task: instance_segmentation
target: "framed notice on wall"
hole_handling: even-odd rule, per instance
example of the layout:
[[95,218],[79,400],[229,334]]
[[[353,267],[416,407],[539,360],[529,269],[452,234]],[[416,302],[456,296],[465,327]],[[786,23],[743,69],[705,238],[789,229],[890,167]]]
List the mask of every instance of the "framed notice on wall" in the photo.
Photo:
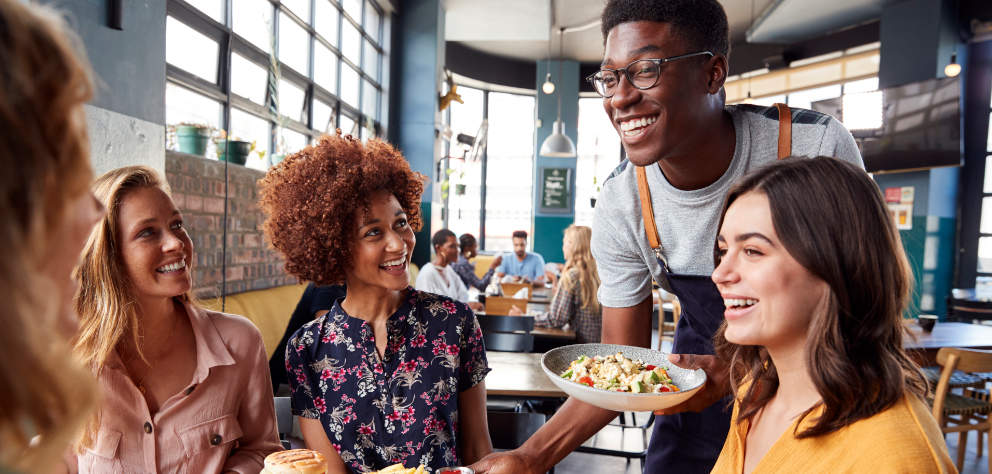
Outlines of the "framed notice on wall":
[[552,213],[561,213],[566,214],[571,212],[572,195],[571,168],[541,168],[540,206],[539,207],[541,212]]

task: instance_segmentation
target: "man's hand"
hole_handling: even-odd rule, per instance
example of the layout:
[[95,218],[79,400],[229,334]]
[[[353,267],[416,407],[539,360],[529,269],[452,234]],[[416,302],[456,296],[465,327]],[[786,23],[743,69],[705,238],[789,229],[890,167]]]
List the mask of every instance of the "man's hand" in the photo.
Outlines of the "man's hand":
[[670,354],[669,361],[682,368],[693,369],[702,368],[706,374],[707,379],[702,389],[685,402],[662,410],[655,411],[655,415],[669,415],[684,412],[699,412],[708,407],[730,393],[729,378],[729,369],[724,361],[711,355],[685,354]]
[[538,474],[542,472],[533,462],[528,461],[526,457],[516,450],[501,452],[495,452],[488,455],[476,463],[469,466],[477,474]]
[[500,264],[501,266],[502,260],[502,255],[497,255],[492,261],[490,267],[490,269],[494,269],[499,267]]
[[511,306],[508,311],[508,315],[511,316],[522,316],[526,314],[515,305],[511,305]]

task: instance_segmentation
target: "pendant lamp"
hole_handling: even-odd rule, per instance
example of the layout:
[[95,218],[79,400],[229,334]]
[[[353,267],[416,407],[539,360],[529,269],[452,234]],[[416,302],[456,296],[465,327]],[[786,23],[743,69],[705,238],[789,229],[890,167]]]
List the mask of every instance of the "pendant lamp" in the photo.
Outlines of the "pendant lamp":
[[[570,138],[564,134],[564,124],[561,119],[561,88],[559,87],[557,92],[558,96],[557,98],[558,102],[557,118],[553,126],[553,133],[544,140],[540,150],[540,155],[550,157],[558,157],[569,158],[576,157],[576,149],[574,144]],[[559,42],[558,77],[560,81],[562,77],[561,70],[563,33],[564,28],[559,28]]]

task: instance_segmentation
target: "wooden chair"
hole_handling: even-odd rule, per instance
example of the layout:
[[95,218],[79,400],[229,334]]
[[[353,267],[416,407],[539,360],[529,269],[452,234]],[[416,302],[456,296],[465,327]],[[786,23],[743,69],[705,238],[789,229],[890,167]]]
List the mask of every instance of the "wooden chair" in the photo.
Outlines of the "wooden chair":
[[531,294],[532,290],[531,284],[527,283],[501,283],[502,290],[504,297],[511,298],[515,296],[521,289],[527,289],[527,297],[523,299],[529,299]]
[[485,302],[485,311],[487,315],[509,315],[509,311],[512,306],[515,306],[522,311],[526,313],[528,300],[526,299],[519,299],[504,297],[487,296]]
[[[992,410],[992,404],[980,398],[951,393],[951,379],[956,369],[966,372],[986,372],[992,370],[992,351],[951,348],[940,348],[937,357],[937,363],[943,367],[934,393],[932,413],[944,433],[956,432],[960,434],[956,464],[958,471],[962,470],[968,431],[976,430],[980,433],[989,432],[990,454],[992,454],[992,425],[989,420],[989,415]],[[992,456],[989,456],[989,468],[992,472]]]

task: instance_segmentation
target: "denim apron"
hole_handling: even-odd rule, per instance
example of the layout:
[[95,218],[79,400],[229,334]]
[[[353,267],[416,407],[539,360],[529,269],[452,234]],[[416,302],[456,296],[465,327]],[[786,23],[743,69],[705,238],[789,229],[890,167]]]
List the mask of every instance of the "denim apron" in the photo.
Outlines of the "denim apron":
[[[729,395],[700,412],[690,412],[656,417],[654,429],[647,452],[644,472],[649,474],[672,473],[709,473],[722,450],[729,428],[732,397]],[[644,167],[637,167],[638,190],[647,237],[670,288],[681,304],[681,316],[674,335],[673,354],[714,354],[712,339],[722,322],[725,309],[722,297],[709,276],[681,274],[672,272],[668,265],[658,235]],[[791,154],[791,113],[785,104],[775,104],[779,112],[778,160]]]

